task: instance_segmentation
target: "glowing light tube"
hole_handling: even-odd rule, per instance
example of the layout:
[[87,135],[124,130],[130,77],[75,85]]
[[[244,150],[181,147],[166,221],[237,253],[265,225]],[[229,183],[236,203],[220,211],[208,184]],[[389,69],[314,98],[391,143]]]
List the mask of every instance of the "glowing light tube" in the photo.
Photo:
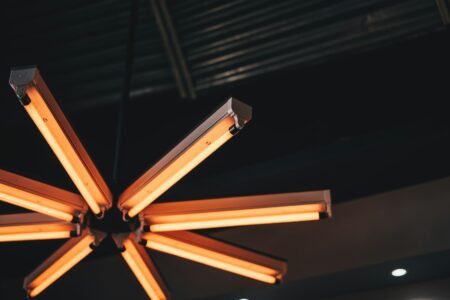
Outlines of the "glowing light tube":
[[81,196],[34,180],[32,180],[0,169],[0,200],[5,202],[31,210],[57,218],[69,222],[77,222],[81,216],[85,214],[88,208]]
[[97,246],[105,236],[104,233],[86,229],[80,237],[71,239],[67,242],[41,264],[38,268],[25,278],[24,283],[24,288],[27,292],[29,297],[35,297],[43,291],[93,251],[93,247]]
[[148,226],[146,230],[155,232],[187,230],[241,226],[318,220],[322,217],[331,217],[331,205],[330,194],[328,190],[321,191],[275,194],[265,195],[223,198],[154,204],[145,209],[141,215]]
[[132,233],[130,234],[121,234],[113,236],[114,239],[118,247],[122,250],[121,254],[135,276],[151,300],[163,300],[168,299],[168,293],[164,283],[155,266],[151,260],[144,247],[136,242],[136,235]]
[[203,161],[227,141],[242,128],[251,118],[252,111],[251,107],[233,98],[231,98],[221,107],[191,133],[157,163],[145,173],[122,194],[119,199],[119,208],[130,218],[135,216],[139,213],[199,164]]
[[0,215],[0,242],[24,241],[33,240],[63,239],[79,235],[80,231],[80,225],[59,220],[52,217],[36,213],[26,213],[22,214]]
[[142,233],[142,239],[145,243],[146,247],[155,250],[170,254],[223,270],[270,284],[274,284],[280,281],[286,273],[287,269],[287,264],[282,261],[256,253],[236,247],[226,243],[185,231],[178,231],[174,232],[156,233],[150,232],[146,233]]
[[111,207],[112,201],[111,192],[75,133],[47,86],[36,68],[12,69],[10,76],[10,84],[13,88],[27,112],[46,140],[74,183],[93,212],[98,216],[102,215],[103,211]]

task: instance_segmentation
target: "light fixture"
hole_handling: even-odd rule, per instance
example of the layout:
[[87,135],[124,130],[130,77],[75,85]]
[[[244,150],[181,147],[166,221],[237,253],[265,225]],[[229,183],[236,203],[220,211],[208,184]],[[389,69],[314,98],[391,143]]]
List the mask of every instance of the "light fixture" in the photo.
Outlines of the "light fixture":
[[34,67],[13,69],[10,75],[10,84],[15,91],[21,103],[46,140],[91,209],[97,216],[101,216],[105,210],[111,207],[112,203],[112,196],[108,187],[69,123],[41,76],[37,68]]
[[24,283],[24,287],[27,292],[29,297],[34,297],[39,294],[73,267],[92,252],[94,247],[95,247],[102,241],[105,236],[102,232],[86,229],[80,237],[71,239],[67,242],[41,264],[38,268],[25,278]]
[[245,124],[251,119],[252,111],[251,107],[233,98],[231,98],[168,153],[158,162],[123,192],[119,199],[119,209],[129,218],[134,217],[155,200],[168,189],[209,156],[246,125]]
[[407,274],[407,270],[402,268],[397,268],[399,269],[395,269],[391,272],[392,276],[397,277],[401,277]]
[[266,256],[247,250],[216,240],[193,233],[185,231],[173,231],[175,232],[155,233],[142,233],[143,244],[148,248],[190,260],[216,268],[260,281],[272,284],[276,283],[281,280],[287,270],[287,264],[283,261]]
[[52,217],[36,213],[23,213],[21,214],[0,215],[0,242],[22,241],[35,240],[60,239],[68,238],[80,235],[80,225],[59,220]]
[[[331,216],[331,203],[329,190],[305,192],[195,200],[173,203],[152,203],[162,194],[243,128],[252,117],[251,107],[235,99],[231,98],[119,196],[117,205],[126,220],[136,217],[128,228],[134,231],[112,235],[125,261],[151,299],[168,299],[168,292],[162,279],[144,247],[163,252],[263,282],[273,284],[281,281],[287,270],[287,265],[284,261],[184,230],[190,230],[317,220]],[[10,83],[22,104],[66,170],[81,194],[79,195],[5,171],[0,170],[0,200],[37,212],[33,213],[0,216],[0,241],[15,241],[66,238],[72,237],[25,279],[24,287],[30,297],[35,297],[93,251],[104,238],[106,234],[89,228],[94,224],[88,212],[88,206],[98,218],[112,205],[112,194],[35,67],[14,69],[11,73]]]
[[49,185],[33,180],[2,170],[0,170],[0,200],[18,206],[44,214],[69,222],[79,222],[82,217],[86,212],[88,208],[82,197],[78,195]]
[[168,298],[168,293],[164,283],[155,266],[148,255],[144,247],[136,242],[137,236],[132,232],[131,234],[117,234],[112,237],[121,251],[122,256],[149,297],[153,300],[162,300]]
[[291,193],[211,199],[153,204],[144,210],[141,216],[148,225],[148,230],[154,232],[202,229],[265,224],[318,220],[322,217],[329,217],[331,213],[330,193],[327,189],[323,191]]

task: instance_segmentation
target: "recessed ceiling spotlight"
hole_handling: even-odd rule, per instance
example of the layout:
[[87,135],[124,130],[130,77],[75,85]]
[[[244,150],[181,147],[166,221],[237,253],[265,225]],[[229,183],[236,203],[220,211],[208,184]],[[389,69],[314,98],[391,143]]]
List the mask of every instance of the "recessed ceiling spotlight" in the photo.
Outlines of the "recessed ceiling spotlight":
[[397,277],[401,277],[407,274],[407,270],[402,268],[397,268],[399,269],[396,269],[391,272],[392,276]]

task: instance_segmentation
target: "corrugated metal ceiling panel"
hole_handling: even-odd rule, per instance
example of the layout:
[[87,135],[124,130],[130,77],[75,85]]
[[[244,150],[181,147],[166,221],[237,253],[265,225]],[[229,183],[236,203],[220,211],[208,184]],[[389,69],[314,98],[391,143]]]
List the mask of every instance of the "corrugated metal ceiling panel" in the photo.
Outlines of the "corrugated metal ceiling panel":
[[356,0],[334,1],[315,0],[301,1],[276,1],[272,0],[248,1],[237,0],[231,1],[181,1],[171,0],[170,5],[182,45],[196,85],[196,89],[202,91],[282,69],[304,66],[340,55],[363,51],[443,28],[435,2],[428,0],[408,0],[398,1],[374,0],[362,1]]
[[[284,69],[304,67],[311,64],[371,49],[445,28],[434,0],[402,0],[398,1],[376,0],[302,0],[234,0],[226,1],[166,0],[196,89],[204,94],[217,87],[227,87],[231,84]],[[90,1],[80,0],[70,2],[17,0],[8,2],[9,13],[5,20],[13,25],[7,31],[9,60],[16,65],[37,64],[64,106],[75,109],[118,102],[122,97],[125,78],[127,55],[127,44],[131,11],[131,1],[113,0]],[[138,4],[131,79],[130,96],[134,98],[164,91],[176,91],[176,85],[166,52],[149,0],[137,0]],[[22,12],[20,8],[25,5],[27,9]],[[21,22],[17,22],[19,14]]]

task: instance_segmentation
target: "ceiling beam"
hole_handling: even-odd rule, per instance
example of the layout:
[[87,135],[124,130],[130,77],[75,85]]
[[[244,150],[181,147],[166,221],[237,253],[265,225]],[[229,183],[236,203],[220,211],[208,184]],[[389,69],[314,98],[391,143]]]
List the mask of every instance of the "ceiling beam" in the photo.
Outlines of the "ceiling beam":
[[450,24],[450,5],[448,0],[436,0],[436,4],[440,14],[444,26],[446,26]]
[[188,97],[192,99],[196,98],[196,93],[188,67],[180,45],[180,44],[170,13],[165,0],[151,0],[152,10],[166,50],[172,69],[173,74],[181,97],[184,98]]

